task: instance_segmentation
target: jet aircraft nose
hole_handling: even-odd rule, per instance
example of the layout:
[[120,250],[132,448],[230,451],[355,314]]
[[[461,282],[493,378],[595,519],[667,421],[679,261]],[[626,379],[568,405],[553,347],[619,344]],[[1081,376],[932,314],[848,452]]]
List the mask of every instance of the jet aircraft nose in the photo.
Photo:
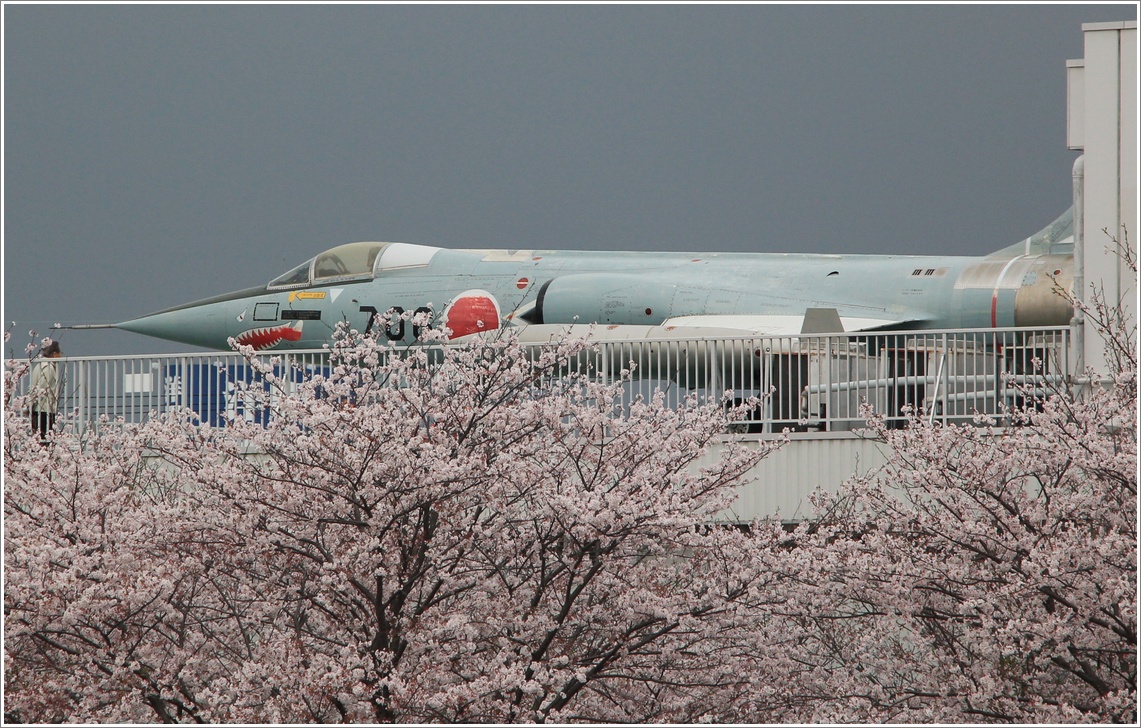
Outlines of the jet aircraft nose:
[[159,311],[146,316],[116,324],[115,328],[176,342],[218,350],[229,350],[228,338],[236,334],[246,316],[252,298],[266,293],[266,288],[262,286],[225,294]]
[[222,304],[208,304],[201,306],[194,306],[165,311],[116,324],[116,328],[149,336],[191,345],[214,349],[227,349],[228,333]]

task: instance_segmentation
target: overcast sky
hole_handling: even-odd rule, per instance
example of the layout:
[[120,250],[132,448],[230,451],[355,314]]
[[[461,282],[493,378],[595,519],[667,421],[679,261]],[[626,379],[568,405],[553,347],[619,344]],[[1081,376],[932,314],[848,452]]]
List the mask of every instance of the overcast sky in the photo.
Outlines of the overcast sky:
[[[980,255],[1014,243],[1049,223],[1070,204],[1072,153],[1065,148],[1065,61],[1083,56],[1081,23],[1136,19],[1135,6],[706,6],[450,6],[46,6],[4,5],[4,315],[18,352],[33,327],[42,335],[52,323],[113,323],[205,296],[260,284],[328,247],[356,240],[407,241],[446,247],[544,248]],[[160,352],[187,348],[117,331],[63,333],[66,355]]]

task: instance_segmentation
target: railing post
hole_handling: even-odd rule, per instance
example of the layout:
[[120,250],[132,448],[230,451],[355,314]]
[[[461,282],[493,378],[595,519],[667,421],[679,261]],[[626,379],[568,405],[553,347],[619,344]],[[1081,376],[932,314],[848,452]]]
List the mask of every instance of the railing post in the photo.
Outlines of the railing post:
[[76,416],[77,420],[76,427],[78,437],[82,438],[85,433],[88,417],[88,410],[87,403],[88,389],[86,385],[86,366],[87,362],[84,360],[78,360],[75,367],[76,373],[76,381],[75,396],[77,404],[77,411]]
[[707,359],[706,397],[715,396],[719,402],[722,392],[722,379],[720,369],[720,358],[718,354],[716,345],[707,345],[707,350],[708,354]]
[[[935,392],[936,406],[939,407],[939,391],[940,385],[943,380],[944,368],[947,364],[949,355],[948,344],[948,336],[945,331],[942,336],[942,355],[935,385]],[[941,408],[942,418],[942,424],[946,427],[947,421],[947,407],[945,403]],[[945,393],[948,387],[944,384],[943,387]]]
[[[832,416],[831,399],[832,383],[837,377],[833,377],[834,371],[838,375],[841,364],[840,345],[841,336],[835,336],[836,348],[833,347],[834,337],[830,335],[824,338],[824,346],[821,354],[824,359],[823,363],[824,378],[823,397],[820,403],[818,415],[821,421],[821,431],[832,431],[832,423],[828,418]],[[810,410],[811,398],[807,393],[807,387],[811,382],[811,373],[804,384],[805,400]]]
[[[1062,340],[1061,348],[1055,345],[1056,352],[1060,349],[1059,362],[1063,382],[1071,386],[1075,378],[1075,373],[1071,368],[1071,359],[1070,354],[1072,337],[1070,328],[1060,329],[1059,335]],[[1069,393],[1071,396],[1075,393],[1072,388]]]
[[178,407],[185,410],[188,406],[188,391],[189,387],[188,376],[188,359],[185,355],[179,358],[178,383]]

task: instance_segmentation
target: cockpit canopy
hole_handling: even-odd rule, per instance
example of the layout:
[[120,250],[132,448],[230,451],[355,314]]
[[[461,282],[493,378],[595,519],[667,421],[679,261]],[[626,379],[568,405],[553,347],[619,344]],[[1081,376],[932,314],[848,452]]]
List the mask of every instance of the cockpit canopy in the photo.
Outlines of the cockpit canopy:
[[268,285],[270,289],[332,284],[340,282],[372,279],[384,271],[426,266],[440,249],[435,247],[401,243],[356,242],[338,246],[322,253],[272,280]]

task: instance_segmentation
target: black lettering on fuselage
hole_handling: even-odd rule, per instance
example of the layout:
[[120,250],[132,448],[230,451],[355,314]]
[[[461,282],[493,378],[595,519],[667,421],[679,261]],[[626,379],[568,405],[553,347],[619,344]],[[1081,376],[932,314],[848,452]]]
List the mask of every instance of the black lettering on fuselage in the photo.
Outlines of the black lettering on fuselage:
[[375,318],[378,312],[378,310],[373,306],[365,306],[361,305],[359,311],[368,314],[367,324],[364,332],[366,335],[370,333],[374,324]]
[[404,339],[405,333],[405,319],[401,316],[404,312],[404,308],[399,306],[393,306],[388,309],[387,314],[389,317],[388,323],[385,329],[385,335],[391,341],[400,341]]
[[[390,317],[384,332],[386,337],[392,341],[403,341],[406,331],[404,314],[405,310],[402,306],[393,306],[387,309],[386,315]],[[364,333],[368,335],[372,331],[378,312],[377,307],[361,305],[359,311],[369,315]],[[418,340],[428,326],[413,323],[412,331],[414,340]],[[432,314],[432,309],[426,306],[419,306],[413,313],[414,320],[419,314]]]

